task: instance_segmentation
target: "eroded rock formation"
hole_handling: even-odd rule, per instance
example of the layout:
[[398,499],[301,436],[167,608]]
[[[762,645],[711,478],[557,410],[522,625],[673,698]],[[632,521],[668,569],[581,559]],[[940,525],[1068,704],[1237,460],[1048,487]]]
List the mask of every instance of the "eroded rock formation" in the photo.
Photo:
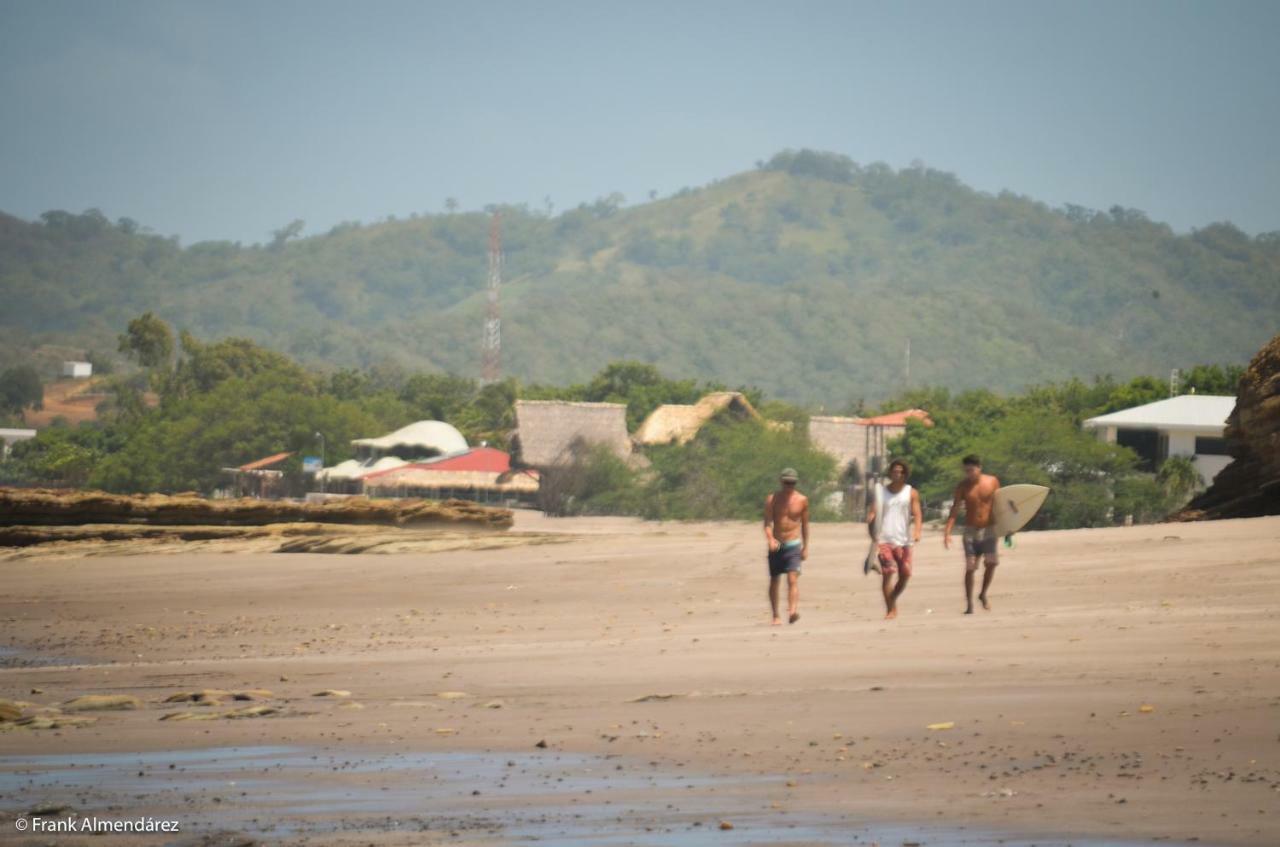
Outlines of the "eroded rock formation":
[[1259,516],[1280,514],[1280,334],[1255,355],[1239,384],[1236,405],[1228,420],[1225,435],[1233,461],[1217,475],[1211,487],[1193,500],[1176,519],[1193,520]]

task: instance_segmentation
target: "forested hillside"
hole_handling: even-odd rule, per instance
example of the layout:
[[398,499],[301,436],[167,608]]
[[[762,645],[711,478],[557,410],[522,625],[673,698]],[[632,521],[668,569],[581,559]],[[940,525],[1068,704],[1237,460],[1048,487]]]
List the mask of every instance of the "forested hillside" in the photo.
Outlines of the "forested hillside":
[[[504,206],[503,356],[505,373],[530,383],[580,383],[612,360],[651,361],[664,371],[732,385],[757,385],[775,397],[836,410],[883,399],[903,387],[906,339],[911,338],[911,383],[1009,390],[1077,375],[1159,373],[1200,362],[1241,363],[1280,327],[1280,232],[1252,237],[1225,223],[1181,235],[1133,210],[1051,209],[1026,197],[975,192],[950,174],[922,167],[859,166],[842,156],[805,151],[782,153],[750,172],[629,207],[616,194],[556,215]],[[244,336],[321,368],[384,366],[475,375],[479,367],[489,221],[483,213],[441,213],[366,225],[351,223],[306,238],[302,222],[290,223],[262,246],[209,241],[188,246],[143,232],[136,222],[89,213],[48,212],[36,223],[0,215],[0,367],[25,363],[42,344],[113,354],[120,326],[147,310],[202,339]]]

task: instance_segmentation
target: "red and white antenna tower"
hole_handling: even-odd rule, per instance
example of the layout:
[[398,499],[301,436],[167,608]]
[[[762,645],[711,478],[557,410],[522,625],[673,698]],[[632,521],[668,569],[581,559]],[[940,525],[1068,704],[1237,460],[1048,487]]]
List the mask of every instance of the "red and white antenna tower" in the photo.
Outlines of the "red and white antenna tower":
[[499,303],[503,258],[501,247],[500,222],[500,212],[495,212],[491,220],[489,239],[487,301],[483,347],[482,384],[487,384],[499,381],[501,377],[501,328]]

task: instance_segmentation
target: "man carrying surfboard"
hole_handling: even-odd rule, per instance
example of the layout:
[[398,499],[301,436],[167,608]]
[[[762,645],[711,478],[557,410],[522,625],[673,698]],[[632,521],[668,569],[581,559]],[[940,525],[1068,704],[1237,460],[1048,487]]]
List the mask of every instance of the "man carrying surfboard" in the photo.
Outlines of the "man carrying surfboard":
[[[912,574],[913,544],[920,542],[923,520],[918,492],[905,481],[909,478],[909,466],[903,460],[894,460],[889,467],[890,482],[882,496],[871,505],[868,516],[868,528],[878,546],[878,553],[886,611],[885,620],[897,618],[896,602],[905,589]],[[879,516],[879,534],[875,532]],[[896,586],[893,580],[897,573]]]
[[789,624],[799,621],[798,606],[799,595],[798,584],[802,562],[807,559],[809,543],[809,504],[806,496],[797,491],[798,475],[793,468],[785,468],[780,475],[780,489],[766,497],[764,513],[764,532],[767,544],[767,555],[770,578],[768,594],[773,614],[772,625],[779,626],[782,622],[779,612],[779,593],[781,576],[786,573],[788,581]]
[[952,506],[944,530],[944,548],[950,549],[952,531],[962,505],[965,510],[965,524],[963,542],[966,568],[965,573],[966,615],[974,612],[973,600],[974,576],[981,558],[984,564],[983,584],[979,598],[985,610],[990,610],[988,593],[998,561],[998,538],[994,525],[994,502],[1001,483],[996,477],[982,473],[981,459],[971,453],[962,460],[965,477],[954,490]]

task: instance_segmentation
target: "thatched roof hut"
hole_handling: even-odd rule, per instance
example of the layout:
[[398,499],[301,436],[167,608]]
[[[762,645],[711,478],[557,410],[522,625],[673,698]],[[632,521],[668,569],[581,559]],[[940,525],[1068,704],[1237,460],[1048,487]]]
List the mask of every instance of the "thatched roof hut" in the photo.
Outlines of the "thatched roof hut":
[[683,445],[695,438],[700,429],[717,415],[726,410],[743,418],[760,418],[758,413],[744,395],[739,392],[715,392],[704,396],[695,405],[671,404],[659,406],[643,422],[634,436],[634,442],[646,446],[674,443]]
[[627,459],[632,449],[626,426],[626,408],[625,404],[557,401],[518,400],[515,405],[517,432],[514,444],[519,463],[525,466],[543,468],[566,464],[572,460],[574,449],[580,446],[604,445],[619,458]]

